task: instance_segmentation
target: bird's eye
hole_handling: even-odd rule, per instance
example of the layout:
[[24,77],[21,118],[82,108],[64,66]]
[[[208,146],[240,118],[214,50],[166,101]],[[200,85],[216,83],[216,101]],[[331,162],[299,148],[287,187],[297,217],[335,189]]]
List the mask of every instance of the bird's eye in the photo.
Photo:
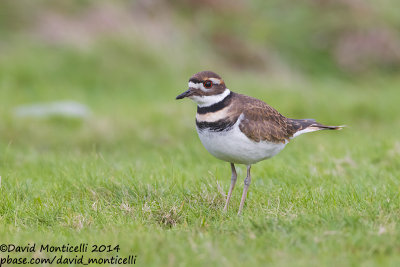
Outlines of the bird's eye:
[[211,88],[213,84],[212,81],[208,80],[207,80],[203,82],[204,87],[207,88]]

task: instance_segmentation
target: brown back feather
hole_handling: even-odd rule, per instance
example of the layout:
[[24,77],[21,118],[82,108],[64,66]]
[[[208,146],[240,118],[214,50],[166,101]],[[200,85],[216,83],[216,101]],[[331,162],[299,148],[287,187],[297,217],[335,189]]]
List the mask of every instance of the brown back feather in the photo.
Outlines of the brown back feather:
[[256,142],[267,141],[277,143],[281,142],[283,143],[290,139],[295,133],[309,127],[315,127],[319,129],[327,129],[336,130],[341,129],[341,127],[335,126],[326,126],[319,123],[312,119],[293,119],[287,118],[281,114],[276,110],[264,102],[255,98],[234,93],[232,100],[230,112],[233,120],[237,119],[242,112],[244,116],[239,126],[240,130],[249,138]]
[[243,95],[235,94],[232,105],[231,104],[232,109],[237,109],[233,112],[237,114],[243,113],[244,116],[239,126],[240,130],[249,138],[256,142],[263,141],[268,141],[277,143],[279,142],[283,142],[293,135],[295,131],[291,129],[287,118],[279,113],[279,112],[264,102],[255,98]]

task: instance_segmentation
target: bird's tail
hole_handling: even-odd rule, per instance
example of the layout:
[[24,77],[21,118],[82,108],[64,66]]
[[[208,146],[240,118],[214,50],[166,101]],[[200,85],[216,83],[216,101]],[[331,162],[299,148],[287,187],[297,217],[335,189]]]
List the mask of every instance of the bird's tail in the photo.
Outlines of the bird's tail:
[[306,128],[316,128],[318,130],[341,130],[345,127],[344,125],[338,126],[331,126],[323,125],[319,123],[314,123],[316,124],[312,124]]
[[322,130],[339,130],[343,129],[344,125],[340,126],[329,126],[321,124],[317,122],[313,119],[303,119],[299,120],[295,119],[290,119],[293,124],[298,126],[295,133],[293,134],[293,138],[304,133]]

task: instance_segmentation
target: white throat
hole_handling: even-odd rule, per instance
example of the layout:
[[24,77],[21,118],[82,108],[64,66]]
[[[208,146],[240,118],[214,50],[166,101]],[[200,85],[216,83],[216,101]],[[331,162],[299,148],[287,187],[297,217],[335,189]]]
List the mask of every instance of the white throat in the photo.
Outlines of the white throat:
[[221,101],[230,94],[230,90],[228,89],[224,89],[226,90],[222,93],[217,95],[205,96],[190,96],[189,98],[196,102],[199,107],[207,107],[217,103]]

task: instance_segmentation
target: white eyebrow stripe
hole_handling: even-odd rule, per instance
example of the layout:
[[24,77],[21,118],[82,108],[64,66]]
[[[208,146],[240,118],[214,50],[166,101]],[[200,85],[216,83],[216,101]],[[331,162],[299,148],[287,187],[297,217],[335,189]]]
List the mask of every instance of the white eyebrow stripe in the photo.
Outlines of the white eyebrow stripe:
[[216,78],[209,78],[209,81],[210,79],[213,83],[214,84],[220,84],[221,82],[221,80]]

